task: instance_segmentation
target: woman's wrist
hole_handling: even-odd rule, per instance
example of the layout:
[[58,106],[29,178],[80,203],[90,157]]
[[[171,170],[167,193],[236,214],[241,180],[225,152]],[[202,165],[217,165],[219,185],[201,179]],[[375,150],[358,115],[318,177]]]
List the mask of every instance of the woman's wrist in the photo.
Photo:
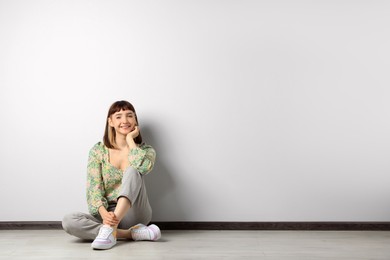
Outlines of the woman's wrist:
[[102,216],[107,213],[108,213],[108,212],[104,206],[100,206],[98,209],[98,211],[100,215],[101,216]]
[[131,136],[132,135],[128,135],[126,138],[127,145],[129,146],[129,150],[133,149],[133,148],[137,147],[137,146],[134,140]]

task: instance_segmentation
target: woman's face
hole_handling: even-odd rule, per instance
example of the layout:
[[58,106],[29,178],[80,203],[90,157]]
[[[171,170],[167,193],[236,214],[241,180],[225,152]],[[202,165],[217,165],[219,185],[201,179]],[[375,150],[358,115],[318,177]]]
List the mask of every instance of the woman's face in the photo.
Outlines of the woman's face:
[[120,111],[115,113],[108,118],[108,122],[110,126],[114,128],[117,134],[127,135],[128,134],[132,131],[133,131],[137,123],[134,112],[130,110],[122,110]]

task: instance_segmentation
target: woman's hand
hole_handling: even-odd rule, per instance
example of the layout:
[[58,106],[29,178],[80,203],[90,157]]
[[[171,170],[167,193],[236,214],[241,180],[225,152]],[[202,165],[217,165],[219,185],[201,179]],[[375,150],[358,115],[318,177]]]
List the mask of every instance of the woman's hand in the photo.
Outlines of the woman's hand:
[[140,133],[139,130],[138,126],[135,126],[133,131],[131,131],[128,135],[127,133],[126,140],[127,144],[132,146],[134,146],[135,142],[134,144],[134,138],[136,138],[139,134]]
[[108,212],[105,208],[101,206],[99,209],[99,212],[103,220],[103,224],[112,226],[116,226],[120,223],[119,222],[114,213],[115,212]]
[[128,134],[127,137],[129,136],[133,138],[133,139],[137,137],[139,134],[139,129],[137,125],[136,125],[133,130],[133,131]]

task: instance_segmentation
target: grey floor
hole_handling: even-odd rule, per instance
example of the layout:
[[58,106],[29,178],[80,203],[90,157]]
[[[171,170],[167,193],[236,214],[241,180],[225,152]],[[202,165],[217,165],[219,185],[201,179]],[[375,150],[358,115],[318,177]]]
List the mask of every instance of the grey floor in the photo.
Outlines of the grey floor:
[[68,235],[63,230],[0,230],[0,259],[126,259],[167,259],[171,260],[180,259],[251,259],[288,260],[345,259],[357,260],[364,259],[390,259],[390,232],[380,231],[265,231],[163,231],[163,238],[156,242],[140,241],[142,242],[121,241],[111,250],[101,251],[91,250],[90,243],[81,241]]

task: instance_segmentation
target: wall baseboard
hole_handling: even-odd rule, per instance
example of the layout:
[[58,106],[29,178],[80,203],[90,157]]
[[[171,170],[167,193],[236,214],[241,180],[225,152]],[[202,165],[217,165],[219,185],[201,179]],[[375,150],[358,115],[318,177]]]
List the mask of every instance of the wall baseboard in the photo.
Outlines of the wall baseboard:
[[[158,226],[163,230],[314,230],[319,230],[328,231],[332,230],[347,231],[390,231],[390,222],[157,222],[152,222]],[[15,221],[13,222],[0,222],[0,230],[34,230],[57,229],[62,229],[61,221]]]
[[12,221],[8,222],[0,222],[0,230],[35,230],[54,229],[62,229],[62,226],[61,221]]
[[390,222],[153,222],[156,224],[163,230],[357,230],[355,231],[365,230],[390,231]]

